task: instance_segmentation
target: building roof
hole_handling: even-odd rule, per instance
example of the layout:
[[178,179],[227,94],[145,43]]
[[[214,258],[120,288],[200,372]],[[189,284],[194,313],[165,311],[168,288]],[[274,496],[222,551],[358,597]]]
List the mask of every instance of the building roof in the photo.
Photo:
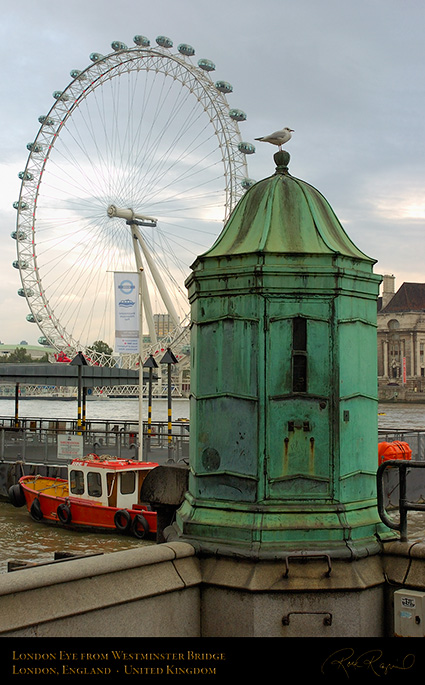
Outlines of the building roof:
[[254,253],[275,253],[297,255],[340,255],[374,264],[376,260],[371,259],[358,249],[345,232],[329,203],[317,189],[305,182],[290,175],[288,171],[289,155],[286,151],[280,151],[274,155],[277,170],[273,175],[253,185],[240,200],[215,244],[201,257],[216,257]]
[[388,303],[379,313],[381,314],[397,312],[425,311],[425,283],[403,283]]

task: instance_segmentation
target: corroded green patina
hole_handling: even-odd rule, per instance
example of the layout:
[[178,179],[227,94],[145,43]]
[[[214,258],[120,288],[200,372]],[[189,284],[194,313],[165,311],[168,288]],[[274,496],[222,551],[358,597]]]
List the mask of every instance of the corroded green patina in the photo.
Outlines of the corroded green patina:
[[[231,216],[224,231],[210,250],[202,258],[218,257],[251,253],[273,253],[313,255],[325,255],[338,254],[355,259],[363,260],[371,264],[376,263],[360,251],[352,242],[345,232],[326,199],[312,186],[289,175],[287,167],[280,164],[275,175],[255,184]],[[289,153],[281,152],[276,155],[282,162],[289,161]]]
[[316,551],[353,558],[379,551],[379,537],[387,535],[376,509],[377,429],[376,304],[381,277],[373,273],[374,260],[362,253],[350,240],[326,200],[314,187],[288,174],[288,152],[276,153],[276,173],[251,187],[240,201],[214,246],[195,261],[187,284],[192,311],[191,428],[189,492],[177,515],[175,530],[179,536],[198,545],[204,551],[276,558],[297,550]]

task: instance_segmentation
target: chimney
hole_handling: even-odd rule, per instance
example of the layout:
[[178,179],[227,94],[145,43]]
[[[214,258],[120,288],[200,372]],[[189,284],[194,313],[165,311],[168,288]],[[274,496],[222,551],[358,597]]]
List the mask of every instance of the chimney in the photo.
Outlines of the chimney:
[[395,293],[395,276],[387,274],[383,276],[382,301],[382,309],[386,307],[393,297]]

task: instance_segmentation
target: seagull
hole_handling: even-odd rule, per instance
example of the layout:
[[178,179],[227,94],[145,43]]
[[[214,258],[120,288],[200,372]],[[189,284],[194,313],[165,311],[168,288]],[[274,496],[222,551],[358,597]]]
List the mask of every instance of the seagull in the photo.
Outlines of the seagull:
[[278,146],[280,151],[282,149],[282,145],[289,141],[292,137],[291,135],[294,130],[286,127],[281,130],[275,132],[267,136],[254,139],[263,142],[268,142]]

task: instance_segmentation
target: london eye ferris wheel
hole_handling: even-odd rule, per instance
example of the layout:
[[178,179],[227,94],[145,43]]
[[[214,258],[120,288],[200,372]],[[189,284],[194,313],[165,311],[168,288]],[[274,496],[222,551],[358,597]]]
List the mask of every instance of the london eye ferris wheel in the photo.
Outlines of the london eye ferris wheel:
[[[168,317],[168,343],[181,338],[188,326],[189,308],[184,283],[194,259],[212,244],[238,200],[253,181],[248,177],[247,156],[256,151],[252,144],[241,139],[239,124],[247,119],[244,111],[230,106],[227,97],[234,90],[229,82],[212,79],[215,63],[205,58],[196,60],[193,47],[181,43],[176,51],[170,38],[158,36],[154,47],[146,37],[137,35],[131,48],[115,40],[109,54],[92,53],[87,68],[71,71],[71,81],[64,90],[53,92],[54,101],[47,113],[39,118],[40,127],[34,140],[27,145],[29,152],[25,168],[19,175],[21,182],[19,199],[13,204],[17,211],[16,229],[12,234],[17,246],[16,266],[22,283],[18,293],[27,300],[30,311],[26,320],[39,326],[42,334],[38,341],[70,356],[101,339],[113,348],[115,328],[113,286],[113,272],[134,272],[143,266],[143,305],[146,340],[144,354],[155,353],[158,347],[155,315]],[[116,358],[99,355],[99,363],[116,363]],[[137,230],[129,219],[141,217]]]

